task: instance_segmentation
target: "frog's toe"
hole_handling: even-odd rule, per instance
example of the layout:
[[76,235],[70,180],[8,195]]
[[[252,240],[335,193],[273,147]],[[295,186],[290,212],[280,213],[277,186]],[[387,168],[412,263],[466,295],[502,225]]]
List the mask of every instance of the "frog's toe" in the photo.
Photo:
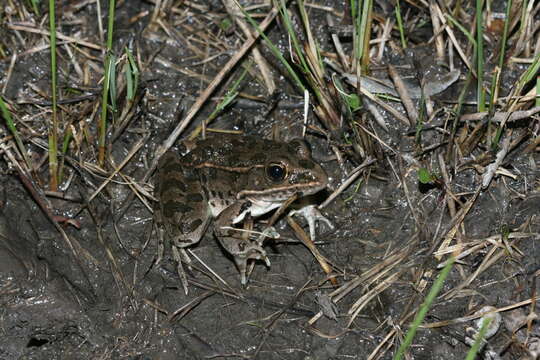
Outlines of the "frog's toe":
[[247,275],[246,277],[247,269],[247,259],[243,257],[236,257],[235,255],[234,259],[239,272],[240,272],[240,278],[242,286],[245,286],[247,283]]
[[316,226],[316,222],[322,221],[331,229],[335,228],[331,221],[321,213],[319,209],[314,205],[307,205],[300,209],[291,211],[291,215],[301,215],[308,223],[309,228],[310,236],[313,242],[315,240]]
[[255,242],[261,246],[266,238],[275,239],[279,239],[280,235],[277,231],[273,226],[267,226],[260,234],[256,240],[255,238]]

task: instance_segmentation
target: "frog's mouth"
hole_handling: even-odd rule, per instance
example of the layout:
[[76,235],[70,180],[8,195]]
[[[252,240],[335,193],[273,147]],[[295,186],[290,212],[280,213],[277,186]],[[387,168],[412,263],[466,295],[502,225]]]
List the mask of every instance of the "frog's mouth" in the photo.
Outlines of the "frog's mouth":
[[326,182],[313,181],[315,182],[290,185],[292,184],[285,184],[282,186],[276,186],[270,189],[262,190],[245,190],[241,191],[237,194],[238,199],[247,198],[253,201],[263,201],[269,203],[280,203],[286,200],[295,194],[298,194],[298,197],[314,194],[328,186]]

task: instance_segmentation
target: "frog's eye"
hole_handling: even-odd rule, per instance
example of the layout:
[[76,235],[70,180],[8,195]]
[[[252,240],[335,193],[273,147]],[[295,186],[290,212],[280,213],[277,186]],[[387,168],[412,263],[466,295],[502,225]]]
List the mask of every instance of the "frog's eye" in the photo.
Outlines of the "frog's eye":
[[281,163],[271,163],[266,166],[266,175],[272,182],[276,182],[276,183],[280,182],[284,180],[287,174],[287,170],[285,166]]

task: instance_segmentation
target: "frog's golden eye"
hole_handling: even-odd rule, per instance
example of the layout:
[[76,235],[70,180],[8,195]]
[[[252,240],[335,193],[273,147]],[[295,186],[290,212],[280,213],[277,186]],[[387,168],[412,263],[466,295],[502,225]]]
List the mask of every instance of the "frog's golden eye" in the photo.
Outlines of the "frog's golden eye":
[[285,165],[281,163],[271,163],[266,166],[266,176],[273,182],[278,183],[282,181],[286,178],[287,174],[287,169]]

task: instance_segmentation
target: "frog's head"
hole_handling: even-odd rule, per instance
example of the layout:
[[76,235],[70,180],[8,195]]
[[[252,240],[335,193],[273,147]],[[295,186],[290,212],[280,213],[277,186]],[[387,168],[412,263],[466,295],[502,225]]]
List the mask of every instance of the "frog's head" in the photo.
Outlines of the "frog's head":
[[273,148],[269,149],[263,154],[259,154],[264,161],[251,169],[247,188],[238,194],[239,198],[245,197],[272,202],[281,202],[298,193],[299,197],[316,193],[326,187],[328,183],[328,178],[326,173],[321,166],[312,159],[310,148],[303,140],[294,140],[288,143],[273,143]]

